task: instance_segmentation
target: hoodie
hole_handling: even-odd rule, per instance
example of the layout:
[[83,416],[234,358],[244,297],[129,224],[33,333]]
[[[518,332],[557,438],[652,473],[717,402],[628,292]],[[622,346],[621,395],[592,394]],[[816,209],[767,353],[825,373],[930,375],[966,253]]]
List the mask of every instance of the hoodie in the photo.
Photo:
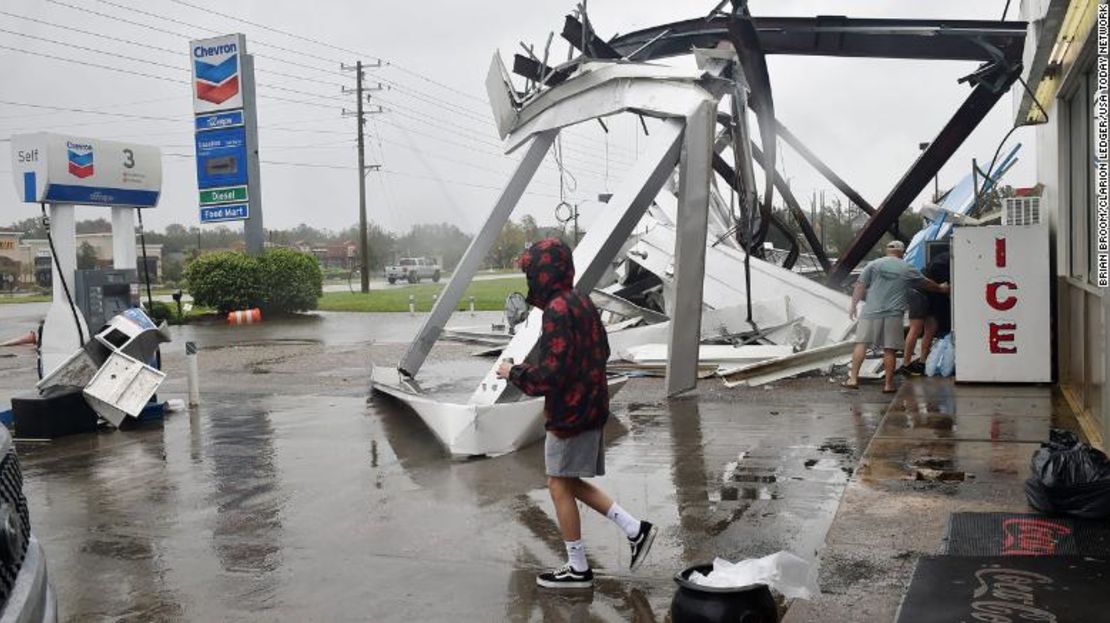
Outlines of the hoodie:
[[541,337],[530,361],[513,366],[509,379],[527,395],[545,397],[545,428],[560,437],[566,438],[604,425],[609,415],[609,404],[606,365],[610,352],[606,334],[597,310],[589,298],[580,294],[573,287],[574,271],[572,252],[566,244],[556,239],[546,239],[532,245],[520,257],[519,264],[525,274],[528,285],[527,302],[543,311]]

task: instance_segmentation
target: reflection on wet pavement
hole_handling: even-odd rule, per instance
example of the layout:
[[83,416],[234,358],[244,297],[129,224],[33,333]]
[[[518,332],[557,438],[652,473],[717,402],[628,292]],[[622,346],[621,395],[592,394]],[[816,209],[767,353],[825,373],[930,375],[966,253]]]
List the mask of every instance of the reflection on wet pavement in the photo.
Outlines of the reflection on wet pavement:
[[[34,529],[45,544],[64,620],[463,621],[663,621],[667,616],[676,570],[720,556],[733,560],[787,549],[810,559],[820,550],[842,493],[887,404],[878,391],[840,392],[821,378],[777,383],[775,389],[724,391],[711,387],[683,399],[665,401],[659,379],[633,379],[615,401],[606,434],[608,475],[597,482],[632,513],[655,522],[662,530],[650,558],[636,574],[629,574],[627,540],[608,520],[591,512],[583,513],[583,531],[598,579],[596,588],[581,595],[554,594],[534,586],[536,572],[561,563],[565,554],[546,489],[541,445],[495,459],[451,462],[419,419],[391,399],[365,395],[366,369],[355,375],[352,355],[335,362],[321,344],[296,344],[206,350],[205,400],[200,409],[132,430],[77,436],[45,444],[19,443]],[[433,360],[427,382],[450,390],[453,372],[486,369],[488,359]],[[212,347],[228,340],[225,330],[191,328]],[[339,368],[352,382],[324,384]],[[296,326],[284,335],[285,340],[309,340]],[[271,374],[251,373],[252,366],[272,368]]]

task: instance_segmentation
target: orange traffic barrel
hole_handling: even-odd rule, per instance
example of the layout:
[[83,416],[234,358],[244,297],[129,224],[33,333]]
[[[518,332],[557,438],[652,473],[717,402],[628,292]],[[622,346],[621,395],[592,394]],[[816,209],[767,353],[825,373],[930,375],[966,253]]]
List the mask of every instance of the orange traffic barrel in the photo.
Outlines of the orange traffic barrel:
[[37,344],[37,337],[35,332],[33,331],[21,336],[10,339],[0,343],[0,347],[16,346],[21,345],[33,345]]
[[252,309],[233,311],[228,314],[227,320],[229,324],[238,325],[260,323],[262,319],[261,309],[253,308]]

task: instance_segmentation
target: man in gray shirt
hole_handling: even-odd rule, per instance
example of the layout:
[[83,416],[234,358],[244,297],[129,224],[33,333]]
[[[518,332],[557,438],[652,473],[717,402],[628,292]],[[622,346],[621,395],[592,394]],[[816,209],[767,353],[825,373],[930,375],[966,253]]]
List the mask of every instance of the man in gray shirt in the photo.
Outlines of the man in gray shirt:
[[911,288],[918,287],[932,292],[949,293],[949,284],[938,284],[922,275],[917,269],[902,259],[906,248],[902,242],[896,240],[889,243],[886,248],[886,255],[869,263],[864,269],[854,286],[849,313],[852,319],[857,319],[857,307],[860,301],[866,299],[864,310],[859,316],[856,332],[856,340],[849,377],[841,386],[857,390],[859,371],[866,353],[868,344],[874,344],[883,349],[884,381],[883,393],[893,393],[896,350],[904,345],[903,318],[907,304],[907,293]]

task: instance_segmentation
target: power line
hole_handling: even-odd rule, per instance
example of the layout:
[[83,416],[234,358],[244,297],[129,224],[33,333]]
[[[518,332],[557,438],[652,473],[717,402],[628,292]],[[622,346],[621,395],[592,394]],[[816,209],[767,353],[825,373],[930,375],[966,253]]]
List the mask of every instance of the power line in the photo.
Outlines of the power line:
[[29,50],[22,48],[0,45],[0,49],[12,51],[81,65],[98,68],[116,72],[149,78],[167,82],[171,82],[181,84],[188,84],[188,81],[159,75],[151,74],[84,61],[58,56],[43,52]]
[[[67,31],[79,33],[87,36],[99,38],[180,56],[182,51],[154,45],[134,40],[83,29],[59,23],[51,22],[0,10],[0,14]],[[267,74],[290,78],[302,81],[332,86],[345,86],[341,83],[295,74],[291,74],[267,69]],[[302,66],[318,72],[320,68],[307,65]],[[264,58],[275,60],[274,57],[262,56]],[[66,47],[78,47],[66,43]],[[30,36],[19,33],[11,33],[23,36]],[[177,36],[186,37],[177,32]],[[94,50],[99,52],[106,53],[100,50]]]
[[[389,60],[352,49],[321,41],[316,39],[233,15],[219,12],[208,7],[201,7],[184,0],[167,0],[170,2],[191,8],[195,10],[233,20],[271,32],[345,53],[360,56],[368,56],[377,57],[378,61],[430,84],[489,106],[488,100],[471,94],[441,82]],[[315,56],[302,50],[285,50],[294,53],[327,61],[323,57]],[[168,17],[149,14],[161,19],[172,21],[179,21]],[[120,6],[108,0],[98,0],[96,1],[115,6]],[[398,83],[380,77],[376,78],[396,86]],[[272,44],[265,44],[278,49],[282,49]],[[487,118],[482,120],[492,125]],[[601,140],[591,139],[600,144]],[[435,102],[443,106],[444,102]],[[455,106],[462,109],[468,110],[460,106]]]
[[165,121],[179,121],[192,117],[173,117],[142,115],[126,113],[114,113],[95,109],[91,109],[64,107],[49,105],[28,103],[6,100],[0,100],[0,104],[58,111],[73,112],[125,118],[134,119]]
[[[0,49],[4,49],[51,59],[93,67],[126,74],[184,84],[188,81],[152,74],[79,60],[26,49],[0,45]],[[137,115],[129,115],[125,113],[104,113],[90,109],[69,109],[74,112],[98,114],[99,113],[117,117],[163,121],[178,121],[178,119],[166,117],[157,118],[153,116]],[[499,145],[460,132],[458,127],[438,125],[446,131],[452,132],[467,140],[477,142],[498,149]],[[331,106],[314,101],[296,100],[269,95],[262,95],[266,98],[300,105],[313,106],[332,109]],[[329,97],[274,85],[259,85],[268,88],[307,95],[315,99],[339,100],[339,98]],[[72,46],[130,60],[136,60],[142,62],[144,60],[82,46]],[[429,123],[428,119],[416,117],[406,114],[401,115],[423,123]],[[44,38],[39,39],[59,45],[69,45],[62,42]],[[184,71],[190,71],[187,69],[163,64],[155,63],[162,66]],[[438,140],[442,140],[442,137],[433,137]],[[61,109],[64,107],[53,107],[53,109]],[[21,33],[11,33],[23,36]],[[394,111],[400,110],[395,107]],[[67,6],[63,3],[57,3]]]
[[[4,29],[0,29],[3,32],[52,44],[80,49],[113,57],[189,73],[189,68],[176,66],[108,51],[96,48],[71,44],[44,37],[37,37]],[[484,137],[484,133],[460,126],[446,125],[424,118],[403,112],[404,108],[385,101],[392,111],[416,121],[439,127],[444,130],[463,136],[469,140],[475,140],[495,148],[501,148],[498,144],[488,141]],[[259,83],[259,87],[306,96],[316,99],[342,101],[342,98],[331,97],[278,85]],[[113,67],[38,53],[54,59],[93,66],[114,71],[154,77],[154,74],[143,74]],[[301,105],[323,107],[327,106],[314,101],[297,100],[262,94],[261,97]],[[596,157],[593,153],[574,149],[587,157]],[[175,81],[163,76],[158,79]],[[116,4],[103,0],[99,0],[114,6]],[[35,51],[22,50],[35,55]]]

